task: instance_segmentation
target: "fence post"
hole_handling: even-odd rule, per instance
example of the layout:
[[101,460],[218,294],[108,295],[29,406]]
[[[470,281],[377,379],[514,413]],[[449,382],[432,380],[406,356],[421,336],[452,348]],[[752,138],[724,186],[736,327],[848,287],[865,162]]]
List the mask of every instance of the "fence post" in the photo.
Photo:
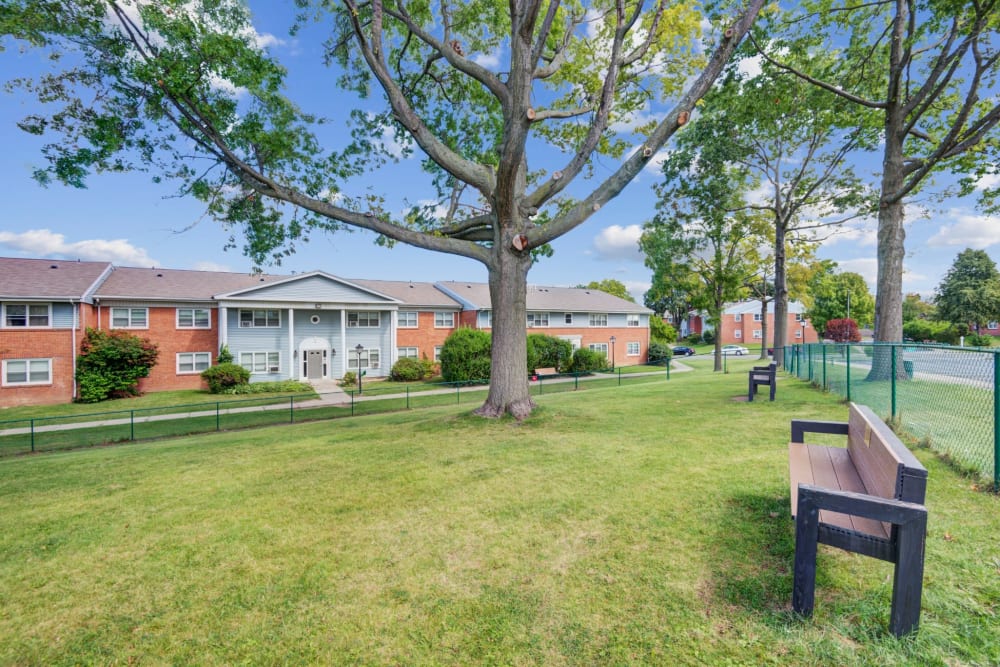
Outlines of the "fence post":
[[825,390],[827,389],[827,347],[824,345],[822,348],[822,389]]
[[220,411],[220,402],[216,402],[216,428],[217,432],[221,430]]
[[621,386],[621,369],[619,366],[618,371],[618,386]]
[[133,441],[135,440],[134,431],[134,422],[135,410],[130,410],[130,440]]
[[890,344],[891,358],[891,417],[895,420],[897,412],[897,384],[896,375],[897,371],[896,348],[895,344]]
[[406,389],[406,409],[409,410],[410,408],[410,393],[409,386],[408,386],[404,389]]
[[456,404],[460,404],[460,389],[461,383],[457,381],[456,386]]
[[35,420],[31,418],[30,423],[30,438],[31,452],[35,453]]
[[354,416],[355,412],[355,401],[354,397],[355,395],[353,391],[350,392],[351,402],[351,416]]
[[1000,393],[998,393],[997,378],[1000,373],[1000,354],[994,351],[994,376],[993,383],[994,405],[994,492],[1000,492]]
[[290,419],[289,423],[294,423],[294,396],[289,397],[290,401],[289,412]]
[[579,378],[579,372],[574,372],[574,390],[578,390]]
[[849,343],[846,346],[846,398],[850,403],[851,397],[851,362],[850,357],[851,347]]

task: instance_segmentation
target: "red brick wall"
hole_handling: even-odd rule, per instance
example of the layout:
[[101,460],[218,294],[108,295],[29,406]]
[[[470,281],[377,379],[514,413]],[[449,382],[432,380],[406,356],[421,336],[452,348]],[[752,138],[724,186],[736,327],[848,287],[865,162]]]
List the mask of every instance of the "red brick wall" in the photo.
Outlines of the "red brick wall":
[[[762,322],[754,320],[754,313],[742,313],[740,321],[736,321],[735,315],[730,314],[724,315],[721,326],[722,344],[737,344],[749,347],[759,347],[764,341],[760,338],[753,338],[753,331],[762,329]],[[787,317],[787,344],[806,343],[817,343],[818,339],[815,331],[808,322],[805,328],[805,338],[797,337],[796,333],[802,330],[802,323],[796,319],[796,315],[789,313]],[[774,338],[774,313],[767,313],[767,345],[772,347]],[[742,335],[736,336],[737,330]]]
[[[159,353],[157,363],[151,371],[149,377],[142,379],[139,384],[140,391],[144,392],[191,389],[202,389],[207,387],[198,373],[177,375],[177,353],[200,352],[209,352],[213,364],[218,351],[218,310],[211,307],[211,329],[179,329],[176,325],[176,307],[149,307],[148,312],[148,329],[128,330],[133,334],[149,339],[158,345]],[[108,312],[104,312],[105,320],[110,316]]]
[[[418,328],[397,328],[397,347],[418,347],[418,358],[434,360],[434,347],[443,345],[446,339],[456,328],[434,328],[434,311],[420,311],[418,315]],[[464,321],[466,313],[455,312],[455,322],[463,326],[472,326]]]
[[[4,329],[0,341],[0,358],[5,360],[14,359],[43,358],[51,359],[51,384],[30,386],[0,387],[0,406],[7,407],[18,405],[39,405],[70,402],[73,398],[73,366],[72,329],[30,329],[20,330]],[[79,331],[76,338],[82,337]]]

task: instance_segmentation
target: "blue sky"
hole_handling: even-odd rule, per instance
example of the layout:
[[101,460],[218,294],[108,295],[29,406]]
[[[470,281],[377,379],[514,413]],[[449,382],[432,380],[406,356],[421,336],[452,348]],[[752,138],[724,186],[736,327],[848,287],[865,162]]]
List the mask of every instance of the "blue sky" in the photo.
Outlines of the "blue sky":
[[[83,191],[58,185],[42,188],[31,179],[32,169],[43,164],[40,150],[43,140],[20,131],[14,124],[32,108],[23,98],[0,92],[0,178],[5,185],[4,210],[0,224],[0,256],[107,260],[119,265],[245,271],[252,265],[238,250],[223,251],[230,234],[204,215],[196,200],[175,198],[171,184],[153,184],[148,173],[94,176]],[[653,215],[655,174],[648,170],[587,222],[554,242],[555,256],[541,260],[528,275],[533,284],[566,286],[609,278],[620,280],[640,299],[651,278],[636,245],[641,225]],[[323,270],[347,278],[486,281],[486,269],[472,260],[416,249],[400,244],[389,250],[374,244],[371,233],[316,234],[272,272]],[[909,206],[904,291],[931,294],[958,253],[967,247],[985,249],[995,260],[1000,258],[1000,220],[977,214],[973,201],[949,200],[933,204],[927,195]],[[309,110],[325,114],[359,103],[336,89],[333,74],[322,65],[318,46],[303,38],[287,38],[288,17],[276,13],[258,17],[256,25],[271,51],[291,70],[289,95]],[[875,220],[865,220],[824,242],[818,255],[837,261],[842,269],[861,273],[875,292]],[[421,200],[422,181],[405,165],[375,174],[369,179],[375,191],[406,194],[410,201]],[[39,71],[40,55],[10,47],[0,55],[0,78]],[[618,167],[614,158],[600,158],[595,169],[598,179]],[[860,172],[877,183],[877,161],[868,156]]]

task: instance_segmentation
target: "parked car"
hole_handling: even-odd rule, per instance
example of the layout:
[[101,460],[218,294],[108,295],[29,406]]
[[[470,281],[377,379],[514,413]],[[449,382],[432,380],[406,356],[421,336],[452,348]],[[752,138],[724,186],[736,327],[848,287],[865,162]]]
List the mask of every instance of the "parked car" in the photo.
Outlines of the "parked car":
[[726,345],[722,347],[721,352],[722,355],[735,355],[740,356],[747,355],[749,352],[747,348],[742,346],[734,345]]
[[672,352],[673,356],[692,356],[696,354],[696,352],[693,348],[686,346],[672,346]]

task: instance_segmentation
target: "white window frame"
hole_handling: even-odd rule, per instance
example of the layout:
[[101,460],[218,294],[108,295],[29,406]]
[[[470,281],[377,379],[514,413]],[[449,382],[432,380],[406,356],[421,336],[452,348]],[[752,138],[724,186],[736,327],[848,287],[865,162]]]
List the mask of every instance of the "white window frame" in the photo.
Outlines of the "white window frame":
[[[250,352],[241,352],[239,356],[239,364],[251,372],[251,374],[276,374],[280,373],[281,363],[281,356],[279,351],[252,351]],[[262,362],[258,361],[260,357],[264,358]],[[264,370],[256,370],[260,366]],[[249,356],[249,363],[245,360]]]
[[637,314],[626,314],[626,327],[640,327],[640,316]]
[[592,351],[605,354],[606,358],[610,359],[609,344],[607,343],[590,343],[588,347]]
[[803,336],[803,331],[800,329],[796,329],[795,333],[795,337],[798,338],[802,338]]
[[641,346],[640,342],[636,341],[637,342],[626,342],[626,355],[632,357],[636,356],[640,356],[641,352]]
[[347,328],[380,328],[381,324],[381,313],[378,311],[347,311]]
[[[351,351],[348,356],[348,370],[359,371],[359,360],[361,370],[374,369],[380,368],[380,363],[381,357],[379,348],[364,348],[360,354],[356,351]],[[374,363],[371,362],[374,356]]]
[[567,325],[573,325],[573,313],[565,313],[564,318],[564,323]]
[[434,346],[434,353],[433,362],[441,362],[441,356],[442,346]]
[[455,328],[455,313],[450,311],[434,311],[434,328]]
[[409,358],[414,359],[419,359],[419,351],[418,347],[414,346],[406,346],[402,347],[397,347],[397,359]]
[[[197,329],[204,330],[211,329],[211,309],[207,308],[198,308],[178,307],[176,310],[176,329]],[[190,312],[190,324],[183,324],[181,320],[182,316],[182,312]],[[198,324],[198,313],[204,313],[207,324]]]
[[754,329],[752,333],[753,338],[756,339],[762,339],[762,330],[760,329]]
[[[405,328],[410,329],[419,327],[419,311],[399,311],[397,317],[397,324],[398,328]],[[412,323],[409,322],[412,318]]]
[[734,321],[737,322],[741,322],[742,318],[742,314],[741,313],[738,313],[734,314]]
[[589,313],[589,327],[607,328],[608,324],[608,317],[607,313]]
[[[144,330],[149,328],[149,309],[146,307],[121,307],[115,306],[110,308],[110,320],[112,329],[133,329]],[[122,325],[115,322],[122,317],[119,311],[127,311],[125,318],[128,324]],[[136,314],[141,312],[144,320],[142,324],[138,324]]]
[[492,328],[492,310],[485,310],[481,312],[485,313],[485,327]]
[[761,322],[762,320],[761,315],[758,311],[757,313],[753,313],[753,321],[756,322]]
[[737,329],[735,330],[734,331],[734,337],[740,339],[742,338],[742,330],[738,329]]
[[802,322],[804,318],[803,314],[801,313],[795,313],[795,321],[798,322]]
[[[20,387],[23,386],[43,386],[52,384],[52,358],[23,358],[21,359],[7,359],[2,361],[2,386]],[[9,381],[10,364],[24,364],[25,381]],[[44,380],[32,380],[32,364],[45,363],[47,378]]]
[[[179,375],[185,375],[198,374],[210,367],[211,365],[212,352],[184,352],[176,354],[176,373]],[[191,366],[191,370],[182,370],[183,357],[189,357],[190,361],[186,364]]]
[[[4,307],[3,327],[20,329],[29,328],[52,328],[52,305],[48,303],[6,303]],[[9,311],[11,307],[24,307],[24,324],[11,324],[9,319],[11,315]],[[46,320],[46,324],[32,324],[31,321],[33,317],[37,318],[42,316],[39,314],[32,315],[32,308],[45,308],[46,312],[45,316]],[[20,319],[21,315],[14,315]]]
[[[240,309],[238,312],[238,328],[281,328],[281,309]],[[274,314],[274,319],[270,316]]]
[[549,312],[542,312],[534,311],[532,312],[528,312],[526,316],[526,326],[530,328],[540,328],[549,327]]
[[988,322],[987,329],[989,329],[993,330],[999,328],[1000,328],[1000,324],[996,321],[990,321],[992,322]]

